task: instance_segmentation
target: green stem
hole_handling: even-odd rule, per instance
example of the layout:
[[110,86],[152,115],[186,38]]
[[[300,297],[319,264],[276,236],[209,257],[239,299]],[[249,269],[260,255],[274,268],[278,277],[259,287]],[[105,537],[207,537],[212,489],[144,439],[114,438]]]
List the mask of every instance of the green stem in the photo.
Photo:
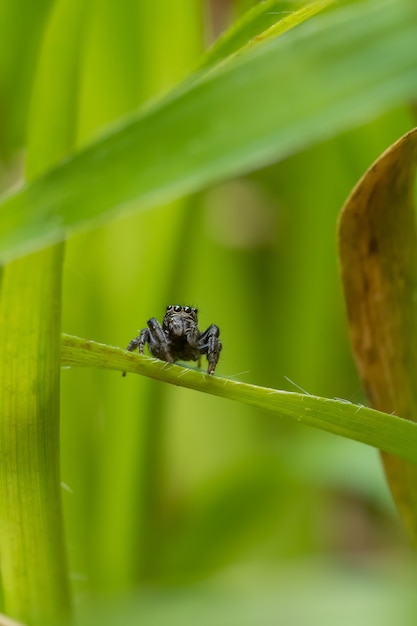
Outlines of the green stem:
[[226,398],[272,411],[279,417],[288,419],[364,443],[399,456],[413,463],[417,463],[417,424],[407,420],[340,399],[329,399],[306,394],[283,391],[240,382],[216,376],[210,376],[203,372],[169,363],[143,355],[135,354],[122,349],[63,334],[62,340],[62,365],[73,367],[95,367],[136,373],[165,382]]
[[40,624],[68,613],[70,609],[70,597],[65,554],[60,495],[59,464],[59,409],[61,273],[63,246],[59,245],[14,262],[4,268],[1,292],[0,313],[0,547],[5,608],[8,614],[28,624]]

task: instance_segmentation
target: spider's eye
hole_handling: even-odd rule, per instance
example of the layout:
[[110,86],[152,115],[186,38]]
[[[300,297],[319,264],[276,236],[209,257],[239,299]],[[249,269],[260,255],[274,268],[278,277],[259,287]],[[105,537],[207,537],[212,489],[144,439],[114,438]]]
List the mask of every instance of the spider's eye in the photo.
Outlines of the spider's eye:
[[198,309],[194,307],[192,309],[193,313],[197,315],[198,311]]
[[176,312],[180,312],[182,308],[180,305],[175,305],[174,307],[174,311]]
[[168,305],[166,308],[167,312],[168,311],[172,309],[172,305]]
[[191,312],[191,307],[187,306],[184,306],[184,312],[189,313]]

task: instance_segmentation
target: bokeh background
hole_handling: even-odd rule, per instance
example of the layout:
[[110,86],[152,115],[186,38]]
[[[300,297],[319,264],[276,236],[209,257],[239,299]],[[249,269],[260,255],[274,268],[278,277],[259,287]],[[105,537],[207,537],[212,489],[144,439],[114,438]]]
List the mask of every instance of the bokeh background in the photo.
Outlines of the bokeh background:
[[[112,616],[107,600],[115,598],[115,610],[142,611],[146,623],[188,623],[206,615],[207,623],[283,623],[287,624],[330,623],[392,623],[406,606],[402,594],[412,582],[413,558],[387,489],[377,452],[371,448],[283,421],[260,410],[130,375],[123,379],[117,372],[69,369],[62,372],[62,482],[68,556],[76,601],[81,613],[96,598],[105,599],[105,614]],[[198,305],[201,330],[213,323],[219,325],[224,347],[216,374],[275,388],[366,402],[350,354],[337,256],[336,223],[342,204],[363,172],[386,147],[414,125],[413,113],[406,106],[273,165],[169,205],[117,220],[69,239],[66,250],[62,330],[67,333],[124,348],[153,315],[161,320],[167,303]],[[65,35],[80,33],[76,85],[67,113],[73,116],[74,142],[79,148],[96,136],[104,126],[168,91],[194,68],[203,52],[242,12],[257,3],[248,0],[122,1],[89,0],[78,12],[68,2],[41,1],[33,5],[21,1],[20,21],[11,22],[2,70],[14,107],[4,113],[2,185],[6,189],[20,174],[36,66],[48,46],[62,56],[62,74],[45,86],[58,102],[66,78]],[[283,1],[283,12],[301,4]],[[12,14],[3,0],[3,18]]]

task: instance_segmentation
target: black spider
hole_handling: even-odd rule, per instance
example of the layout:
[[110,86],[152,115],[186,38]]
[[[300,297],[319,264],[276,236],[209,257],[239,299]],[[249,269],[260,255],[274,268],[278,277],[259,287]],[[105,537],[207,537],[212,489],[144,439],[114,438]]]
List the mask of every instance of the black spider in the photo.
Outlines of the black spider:
[[155,357],[171,363],[179,360],[188,361],[199,361],[202,354],[207,354],[208,365],[207,374],[213,374],[219,358],[222,345],[219,339],[220,330],[215,324],[210,325],[206,331],[200,332],[198,328],[197,308],[177,305],[168,305],[161,325],[154,317],[147,321],[147,328],[143,329],[138,336],[129,343],[127,350],[132,351],[138,348],[139,353],[143,354],[145,344],[148,343],[150,353]]

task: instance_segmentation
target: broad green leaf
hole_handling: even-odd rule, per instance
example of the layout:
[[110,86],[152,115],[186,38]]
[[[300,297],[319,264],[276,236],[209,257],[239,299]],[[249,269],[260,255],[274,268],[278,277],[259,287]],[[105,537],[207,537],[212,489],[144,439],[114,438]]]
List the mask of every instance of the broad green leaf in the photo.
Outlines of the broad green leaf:
[[45,176],[4,201],[0,209],[0,248],[3,258],[9,258],[60,239],[68,232],[88,227],[138,207],[143,208],[157,205],[226,178],[279,159],[312,143],[356,125],[417,94],[417,60],[413,53],[417,32],[417,8],[406,0],[373,1],[339,8],[328,15],[314,17],[314,26],[307,23],[264,45],[251,50],[190,87],[136,117],[131,117],[108,134]]
[[213,376],[209,376],[202,372],[169,364],[160,360],[130,353],[117,348],[63,334],[62,353],[62,366],[93,367],[138,373],[162,381],[241,402],[275,412],[278,417],[283,417],[339,435],[353,439],[398,455],[417,464],[417,425],[406,420],[342,400],[321,398],[315,396],[266,388]]
[[[414,181],[417,162],[417,128],[408,133],[386,151],[363,176],[346,202],[339,222],[339,250],[352,346],[361,378],[370,401],[375,408],[417,422],[417,397],[416,390],[417,368],[417,236],[414,201]],[[399,510],[413,538],[417,541],[417,467],[391,455],[383,454],[385,470]]]

